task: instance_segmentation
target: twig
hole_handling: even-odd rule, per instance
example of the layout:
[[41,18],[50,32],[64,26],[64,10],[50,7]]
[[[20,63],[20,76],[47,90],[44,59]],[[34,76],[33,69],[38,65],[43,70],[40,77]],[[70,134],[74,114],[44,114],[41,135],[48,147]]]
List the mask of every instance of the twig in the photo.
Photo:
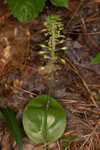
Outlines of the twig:
[[29,94],[33,96],[37,96],[37,94],[26,90],[20,87],[21,88],[17,87],[11,87],[12,90],[16,90],[15,89],[19,91],[20,90],[24,91],[24,92]]
[[[58,101],[62,102],[66,104],[67,103],[73,104],[71,103],[79,103],[79,100],[72,100],[68,99],[70,100],[66,99],[62,99]],[[80,101],[81,101],[81,100],[80,99]]]
[[72,131],[68,131],[64,133],[65,136],[69,135],[73,133],[74,133],[73,129]]
[[47,143],[37,147],[38,148],[34,148],[34,150],[40,150],[45,147],[49,145],[50,143],[51,145],[51,142],[47,142]]
[[81,18],[81,20],[83,27],[84,35],[90,40],[94,47],[95,46],[100,52],[100,48],[98,44],[92,39],[90,35],[88,35],[88,31],[86,25],[84,18]]
[[[81,34],[85,34],[81,32],[74,33],[70,31],[67,31],[66,34],[75,34],[73,35]],[[100,34],[99,30],[98,32],[90,32],[92,33],[88,32],[86,33],[89,35],[93,35],[97,34],[95,35]]]
[[91,97],[92,103],[93,101],[94,106],[98,108],[98,106],[95,101],[93,96],[92,95],[90,90],[88,86],[81,75],[80,74],[77,69],[72,63],[68,57],[65,57],[65,60],[70,64],[73,69],[74,72],[78,75],[82,82],[84,86],[88,92]]
[[89,109],[91,108],[86,108],[80,107],[77,109],[84,110],[94,113],[98,115],[100,115],[100,111],[98,110],[99,111],[93,110]]
[[88,141],[91,137],[92,136],[94,136],[92,135],[96,132],[96,128],[97,130],[99,123],[100,125],[100,119],[94,128],[91,134],[88,134],[86,139],[82,145],[79,150],[83,150],[85,148],[83,148]]
[[89,87],[98,88],[100,88],[100,83],[99,85],[95,84],[88,84]]
[[89,150],[91,150],[93,143],[93,137],[90,138],[90,143],[88,149]]
[[56,144],[57,143],[58,150],[61,150],[60,144],[58,140],[57,140]]
[[74,18],[81,7],[83,3],[83,2],[82,0],[74,13],[73,13],[71,18],[67,24],[67,29],[69,27],[71,22],[72,22],[73,18]]

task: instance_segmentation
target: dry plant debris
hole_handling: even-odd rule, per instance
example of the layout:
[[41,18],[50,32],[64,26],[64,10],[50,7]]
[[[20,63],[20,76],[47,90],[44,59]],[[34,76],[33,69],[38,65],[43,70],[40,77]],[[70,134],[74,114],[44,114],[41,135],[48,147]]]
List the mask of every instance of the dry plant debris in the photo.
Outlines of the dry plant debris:
[[16,21],[15,23],[11,23],[10,25],[10,23],[7,25],[0,28],[0,73],[3,74],[4,74],[12,69],[18,69],[16,68],[20,69],[22,68],[24,63],[25,63],[26,57],[28,56],[29,52],[29,34],[27,30],[25,29],[20,25],[16,24]]
[[[7,5],[4,5],[2,0],[0,0],[0,76],[4,74],[6,75],[2,78],[0,78],[0,94],[2,97],[2,105],[6,104],[14,109],[19,122],[21,122],[23,109],[30,99],[30,98],[42,93],[46,93],[48,90],[48,85],[47,81],[49,76],[49,71],[41,72],[39,71],[39,67],[46,63],[37,55],[40,48],[37,44],[45,40],[42,34],[41,29],[43,28],[42,24],[45,17],[45,13],[42,13],[35,21],[35,19],[29,24],[25,26],[14,19],[11,14],[7,8]],[[84,66],[75,64],[73,60],[66,57],[66,67],[58,62],[57,62],[55,75],[55,79],[54,96],[59,95],[58,99],[61,104],[65,107],[68,117],[66,130],[65,135],[75,134],[79,137],[74,141],[70,142],[66,150],[100,150],[100,85],[100,72],[98,75],[98,69],[94,70]],[[95,1],[88,0],[80,1],[74,0],[76,1],[70,0],[71,6],[69,10],[62,9],[56,8],[53,5],[50,11],[49,6],[43,11],[49,14],[53,11],[53,12],[61,15],[64,20],[65,28],[64,33],[66,36],[66,40],[71,39],[72,42],[76,40],[79,44],[81,45],[81,48],[77,50],[77,45],[74,52],[79,51],[79,55],[83,53],[84,57],[81,57],[81,61],[86,57],[84,52],[86,47],[90,49],[88,58],[93,52],[93,56],[99,52],[100,48],[100,43],[99,45],[100,37],[100,30],[99,26],[100,22],[100,5],[99,0],[93,0]],[[3,150],[10,150],[12,149],[17,150],[16,144],[11,137],[7,127],[6,123],[0,120],[0,148]],[[36,145],[27,139],[23,139],[24,150],[28,149],[31,150],[35,149],[38,150],[42,149],[45,145]],[[60,146],[60,140],[55,143],[47,143],[49,150],[63,150]],[[19,72],[19,76],[15,77],[14,73],[16,69],[23,69],[23,65],[25,62],[27,67],[26,71],[26,75],[20,74]],[[66,50],[71,52],[70,49]],[[66,95],[63,98],[62,95]],[[26,62],[27,57],[28,61]],[[77,8],[75,4],[77,4]],[[30,29],[30,33],[28,32]],[[11,81],[11,77],[13,78]],[[10,74],[9,76],[8,71]]]

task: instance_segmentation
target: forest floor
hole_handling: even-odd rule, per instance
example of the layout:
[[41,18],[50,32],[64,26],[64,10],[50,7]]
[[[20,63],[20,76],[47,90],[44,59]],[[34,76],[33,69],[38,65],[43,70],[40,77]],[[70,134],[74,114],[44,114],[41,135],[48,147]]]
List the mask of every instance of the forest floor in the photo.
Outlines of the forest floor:
[[[64,45],[67,46],[67,50],[61,53],[58,45],[57,50],[57,54],[65,58],[66,63],[64,64],[58,61],[55,66],[55,78],[53,88],[52,96],[61,103],[66,111],[67,115],[67,124],[66,128],[65,135],[74,135],[78,138],[68,141],[69,145],[64,149],[68,150],[100,150],[100,64],[89,64],[92,59],[99,53],[100,49],[100,2],[96,0],[93,1],[89,0],[85,0],[81,1],[77,0],[70,0],[70,8],[68,9],[57,7],[55,7],[48,2],[47,5],[43,12],[35,19],[34,19],[28,24],[20,23],[17,19],[13,17],[6,4],[1,0],[0,1],[0,89],[1,105],[2,107],[6,105],[11,107],[15,113],[20,125],[22,125],[22,114],[25,107],[28,102],[34,97],[41,94],[48,94],[49,84],[48,80],[50,73],[50,65],[39,55],[40,47],[39,45],[44,43],[46,39],[42,31],[43,27],[44,29],[43,23],[47,15],[54,14],[59,15],[62,19],[64,26],[63,34],[66,36]],[[11,136],[5,121],[1,119],[0,122],[0,150],[17,150],[16,144]],[[24,133],[23,138],[23,142],[24,150],[38,150],[42,149],[42,145],[37,145],[28,139]],[[60,145],[61,139],[56,142],[48,144],[49,150],[64,150]],[[47,68],[43,71],[40,71],[40,66],[44,66]]]

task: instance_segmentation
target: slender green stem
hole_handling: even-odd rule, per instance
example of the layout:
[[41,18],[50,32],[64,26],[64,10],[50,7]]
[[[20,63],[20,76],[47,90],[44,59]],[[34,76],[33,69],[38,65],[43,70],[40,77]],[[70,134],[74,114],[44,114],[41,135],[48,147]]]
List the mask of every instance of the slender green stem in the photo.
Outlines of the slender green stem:
[[[46,111],[48,111],[50,101],[49,96],[53,95],[52,94],[53,83],[54,79],[54,75],[55,63],[55,24],[52,24],[52,33],[50,41],[51,39],[51,73],[50,84],[48,96],[47,109]],[[45,137],[47,134],[47,114],[46,112],[45,121],[45,130],[46,128],[45,133]],[[42,150],[46,150],[49,148],[46,147]]]
[[53,95],[52,94],[52,91],[54,79],[54,75],[55,63],[55,24],[52,24],[52,30],[51,43],[51,76],[50,83],[49,92],[49,96]]
[[[46,111],[45,115],[46,113],[44,120],[44,126],[43,135],[46,143],[47,141],[46,142],[47,137],[46,139],[47,135],[47,118],[48,112],[50,105],[50,96],[52,96],[52,92],[54,80],[55,64],[56,58],[55,53],[55,49],[57,42],[56,44],[56,39],[58,39],[63,36],[60,33],[60,32],[63,28],[63,23],[62,25],[61,20],[58,16],[54,15],[49,16],[47,17],[45,22],[44,23],[44,24],[46,28],[46,34],[44,35],[48,36],[49,34],[50,38],[49,36],[48,49],[49,53],[50,51],[51,57],[51,63],[50,61],[51,72],[50,81],[48,94],[47,99]],[[47,150],[48,148],[48,146],[47,146],[42,150]]]

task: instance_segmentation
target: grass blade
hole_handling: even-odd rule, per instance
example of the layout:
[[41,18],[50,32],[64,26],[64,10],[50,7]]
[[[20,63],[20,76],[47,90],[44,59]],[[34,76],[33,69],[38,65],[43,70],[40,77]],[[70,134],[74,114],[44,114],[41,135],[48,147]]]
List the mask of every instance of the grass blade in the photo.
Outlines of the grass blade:
[[21,131],[19,127],[18,122],[11,108],[7,107],[6,108],[2,108],[1,111],[3,115],[5,120],[6,120],[8,127],[13,138],[14,138],[19,149],[20,150],[22,150],[22,140]]

